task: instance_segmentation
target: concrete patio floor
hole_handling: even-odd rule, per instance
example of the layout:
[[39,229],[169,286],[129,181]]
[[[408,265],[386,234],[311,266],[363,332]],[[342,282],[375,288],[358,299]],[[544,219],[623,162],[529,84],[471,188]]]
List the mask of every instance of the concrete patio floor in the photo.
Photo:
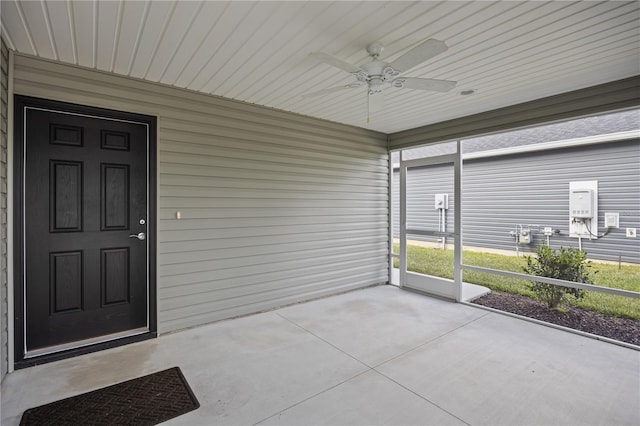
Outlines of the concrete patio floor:
[[174,366],[180,367],[201,404],[200,409],[168,421],[166,425],[510,425],[640,425],[640,352],[630,349],[461,304],[452,303],[387,286],[379,286],[165,335],[161,338],[9,373],[2,384],[2,426],[18,425],[23,410]]

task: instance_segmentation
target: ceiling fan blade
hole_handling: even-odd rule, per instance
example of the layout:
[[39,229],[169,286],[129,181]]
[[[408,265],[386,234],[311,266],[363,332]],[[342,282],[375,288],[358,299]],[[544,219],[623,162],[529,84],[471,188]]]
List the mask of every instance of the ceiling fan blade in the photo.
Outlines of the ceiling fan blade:
[[320,61],[321,61],[350,73],[356,73],[360,72],[360,68],[333,56],[323,52],[315,52],[310,54],[311,56]]
[[351,84],[325,89],[314,92],[309,93],[302,95],[303,98],[307,98],[312,97],[324,95],[332,93],[341,91],[347,89],[357,88],[363,85],[362,83],[355,83]]
[[443,41],[433,39],[429,39],[415,47],[404,54],[391,63],[390,66],[394,69],[400,72],[404,72],[429,59],[449,49]]
[[401,77],[394,80],[391,84],[395,87],[442,92],[447,92],[454,88],[457,83],[456,81],[433,79]]

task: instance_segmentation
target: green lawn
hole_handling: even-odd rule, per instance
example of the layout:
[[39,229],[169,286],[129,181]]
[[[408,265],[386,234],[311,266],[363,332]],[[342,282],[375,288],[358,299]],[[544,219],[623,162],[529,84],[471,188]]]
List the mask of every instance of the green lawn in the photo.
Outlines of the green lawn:
[[[408,246],[408,270],[415,272],[453,279],[453,251],[415,246]],[[640,292],[640,265],[622,265],[619,269],[618,265],[610,264],[591,263],[592,276],[596,285]],[[612,295],[591,291],[582,299],[576,302],[577,306],[612,315],[640,319],[640,299]],[[517,293],[533,297],[533,293],[527,287],[528,281],[491,274],[472,271],[465,271],[463,277],[464,281],[489,287],[493,290]],[[523,268],[526,264],[525,258],[495,254],[464,251],[463,256],[463,263],[473,265],[508,271],[523,273]],[[400,252],[396,244],[395,253]]]

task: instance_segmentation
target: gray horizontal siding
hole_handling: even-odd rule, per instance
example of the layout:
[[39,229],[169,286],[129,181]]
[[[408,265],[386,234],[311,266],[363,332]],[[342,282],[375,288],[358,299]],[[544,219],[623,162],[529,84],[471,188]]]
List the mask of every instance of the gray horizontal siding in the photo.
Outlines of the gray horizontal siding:
[[[578,246],[578,239],[569,237],[569,181],[598,180],[598,209],[599,233],[604,233],[604,212],[620,212],[620,228],[611,230],[609,234],[596,240],[582,239],[583,248],[591,258],[640,263],[640,238],[625,238],[626,227],[640,228],[640,141],[636,140],[564,149],[464,161],[462,178],[463,245],[515,251],[515,241],[509,234],[519,224],[532,224],[560,229],[560,235],[553,236],[550,241],[553,248]],[[433,208],[434,194],[444,192],[442,172],[438,178],[436,168],[411,169],[409,178],[421,183],[423,189],[409,194],[407,211],[424,216],[423,225],[433,229],[437,229],[437,212]],[[533,244],[519,246],[522,251],[533,251],[546,240],[542,234],[534,234]],[[394,235],[398,235],[398,200],[394,195]],[[426,237],[409,236],[414,239],[430,240]],[[447,225],[453,227],[452,213]],[[449,190],[450,197],[453,192],[452,185]]]
[[[604,213],[608,211],[620,213],[620,229],[614,229],[605,237],[593,240],[583,239],[582,247],[593,258],[617,261],[620,255],[623,261],[640,263],[640,239],[625,238],[625,228],[630,227],[640,228],[640,142],[636,140],[521,155],[495,158],[486,161],[476,160],[465,162],[463,178],[463,220],[465,245],[513,249],[514,243],[508,232],[518,224],[533,224],[552,227],[560,230],[560,235],[551,238],[551,246],[555,248],[562,246],[578,247],[578,239],[569,237],[569,181],[598,180],[598,213],[599,233],[603,233]],[[534,244],[524,248],[533,250],[544,241],[544,236],[534,233]]]
[[[337,292],[387,281],[388,221],[388,181],[386,136],[369,131],[136,80],[17,55],[15,91],[20,94],[159,116],[159,149],[158,318],[161,333],[254,312]],[[175,220],[177,210],[181,213],[181,220]]]
[[[449,208],[446,212],[447,231],[454,231],[454,174],[453,165],[440,165],[438,166],[409,168],[407,175],[407,229],[438,230],[438,218],[439,212],[434,208],[435,194],[447,193],[449,197]],[[421,239],[428,241],[437,241],[436,237],[423,236]]]

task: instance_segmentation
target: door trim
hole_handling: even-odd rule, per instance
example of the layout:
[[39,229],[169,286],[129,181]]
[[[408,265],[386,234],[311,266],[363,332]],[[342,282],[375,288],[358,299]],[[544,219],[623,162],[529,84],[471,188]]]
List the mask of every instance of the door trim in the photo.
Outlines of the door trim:
[[[15,95],[14,109],[13,174],[13,221],[14,239],[13,243],[14,265],[13,285],[14,289],[14,365],[16,369],[52,361],[156,337],[157,333],[157,286],[156,282],[157,232],[157,117],[86,106],[25,96]],[[25,255],[24,190],[25,178],[24,174],[25,148],[25,113],[27,109],[47,110],[66,114],[118,121],[131,122],[147,126],[147,224],[147,314],[147,330],[131,330],[131,333],[103,336],[54,348],[29,353],[26,349],[25,320]]]

